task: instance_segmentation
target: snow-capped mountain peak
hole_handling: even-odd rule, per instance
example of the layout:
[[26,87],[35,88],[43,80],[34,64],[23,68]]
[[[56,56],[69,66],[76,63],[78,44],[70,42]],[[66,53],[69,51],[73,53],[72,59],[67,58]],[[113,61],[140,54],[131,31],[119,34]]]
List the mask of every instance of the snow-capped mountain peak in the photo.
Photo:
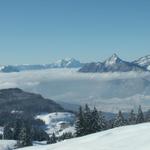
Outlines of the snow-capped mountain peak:
[[136,71],[146,71],[146,69],[145,68],[138,65],[134,63],[125,61],[121,59],[115,54],[112,55],[112,56],[107,59],[103,62],[98,64],[99,63],[90,63],[83,66],[79,71],[80,72],[121,72]]
[[81,65],[80,61],[77,60],[73,58],[67,58],[59,60],[54,63],[53,64],[54,67],[58,67],[59,68],[61,67],[66,68],[70,68],[74,67],[78,68],[76,67],[81,67]]
[[112,65],[117,63],[121,61],[121,59],[117,56],[118,55],[114,53],[112,56],[107,59],[106,59],[104,63],[106,64],[104,65]]

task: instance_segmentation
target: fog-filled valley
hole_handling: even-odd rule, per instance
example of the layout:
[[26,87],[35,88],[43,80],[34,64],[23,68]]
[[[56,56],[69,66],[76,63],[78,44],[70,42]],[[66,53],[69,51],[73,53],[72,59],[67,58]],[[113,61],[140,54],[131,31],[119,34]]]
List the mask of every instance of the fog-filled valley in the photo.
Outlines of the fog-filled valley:
[[150,72],[126,72],[121,73],[117,72],[113,73],[79,73],[77,69],[47,69],[49,70],[29,71],[10,73],[0,73],[0,79],[1,77],[0,86],[1,89],[15,87],[23,89],[23,90],[42,94],[43,96],[54,100],[57,102],[63,102],[71,104],[83,105],[86,103],[90,104],[90,106],[96,106],[104,111],[111,112],[115,112],[120,109],[126,111],[131,110],[129,109],[136,108],[141,104],[144,110],[148,109],[150,105],[149,99],[150,99]]

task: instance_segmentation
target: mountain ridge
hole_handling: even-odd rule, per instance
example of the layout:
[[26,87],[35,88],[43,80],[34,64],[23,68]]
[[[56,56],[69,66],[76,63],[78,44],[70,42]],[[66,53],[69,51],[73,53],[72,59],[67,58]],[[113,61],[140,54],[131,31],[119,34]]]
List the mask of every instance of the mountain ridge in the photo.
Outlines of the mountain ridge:
[[74,58],[68,58],[57,60],[56,62],[48,64],[39,64],[31,65],[27,64],[19,65],[11,65],[1,66],[0,68],[0,72],[5,72],[7,73],[24,71],[37,70],[49,69],[58,68],[56,69],[63,68],[80,68],[79,71],[80,72],[118,72],[137,71],[150,71],[150,55],[147,55],[139,58],[131,62],[120,59],[116,53],[115,53],[110,57],[105,60],[106,61],[100,62],[102,61],[97,62],[83,63],[78,60]]
[[95,62],[86,64],[78,70],[80,71],[78,72],[101,72],[99,73],[108,72],[121,72],[136,71],[147,71],[147,69],[134,63],[125,61],[121,59],[116,55],[118,54],[113,54],[113,55],[105,60],[106,61],[101,62],[93,63]]
[[79,68],[83,66],[83,63],[82,63],[74,58],[64,58],[66,59],[61,59],[53,63],[47,64],[40,64],[30,65],[26,64],[22,65],[11,65],[1,66],[0,69],[1,72],[7,72],[5,73],[16,72],[24,71],[33,70],[41,70],[45,69],[60,68]]
[[146,68],[149,70],[150,70],[150,55],[145,55],[147,56],[140,57],[140,58],[135,60],[134,62],[133,60],[133,63]]

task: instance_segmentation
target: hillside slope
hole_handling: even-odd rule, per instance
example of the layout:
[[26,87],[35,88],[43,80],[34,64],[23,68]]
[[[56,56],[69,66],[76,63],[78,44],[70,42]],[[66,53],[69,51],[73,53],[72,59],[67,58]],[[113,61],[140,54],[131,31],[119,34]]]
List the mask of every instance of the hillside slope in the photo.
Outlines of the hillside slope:
[[117,128],[94,134],[89,135],[84,137],[68,140],[56,144],[50,145],[45,146],[31,147],[20,149],[21,150],[34,150],[38,149],[39,150],[135,150],[133,149],[140,150],[149,150],[150,148],[150,141],[149,143],[150,135],[150,123],[144,123],[144,124],[128,126]]
[[4,112],[5,111],[14,113],[15,112],[24,112],[33,113],[50,112],[63,111],[63,109],[60,105],[53,101],[52,100],[43,98],[41,95],[32,93],[26,92],[20,89],[16,88],[12,88],[8,89],[4,89],[0,90],[0,112]]
[[61,136],[63,133],[68,132],[75,133],[75,126],[74,128],[75,120],[75,114],[74,114],[67,112],[54,112],[56,113],[51,113],[41,114],[36,116],[36,119],[39,119],[45,122],[45,126],[43,126],[43,129],[50,135],[52,135],[54,132],[56,136]]

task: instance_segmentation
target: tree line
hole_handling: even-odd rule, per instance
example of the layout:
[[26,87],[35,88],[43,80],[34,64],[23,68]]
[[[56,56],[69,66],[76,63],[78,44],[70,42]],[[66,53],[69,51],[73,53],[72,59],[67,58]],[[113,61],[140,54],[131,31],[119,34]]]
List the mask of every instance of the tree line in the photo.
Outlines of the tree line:
[[77,117],[75,124],[76,132],[75,134],[69,133],[64,133],[60,136],[56,136],[54,132],[50,137],[40,126],[45,124],[40,120],[36,120],[36,123],[35,120],[31,117],[30,119],[29,117],[25,118],[25,114],[18,117],[18,115],[9,121],[2,121],[3,124],[5,122],[4,128],[3,139],[10,139],[17,140],[17,144],[16,147],[20,147],[31,146],[34,140],[35,141],[47,141],[47,144],[51,144],[56,143],[63,140],[86,135],[102,131],[113,128],[122,126],[129,125],[137,124],[150,121],[150,111],[146,112],[148,113],[143,113],[141,106],[139,106],[138,111],[136,114],[133,109],[129,114],[125,116],[122,112],[121,109],[115,117],[108,120],[102,111],[98,111],[96,107],[95,106],[92,110],[86,103],[85,107],[80,107],[78,112]]
[[95,106],[93,110],[91,110],[87,104],[86,104],[84,108],[82,107],[79,108],[79,111],[77,116],[76,127],[76,136],[78,137],[83,136],[89,134],[98,132],[113,128],[122,126],[129,125],[137,124],[145,122],[150,121],[150,111],[147,112],[145,116],[142,110],[141,106],[139,106],[138,111],[136,114],[133,109],[128,115],[128,117],[124,117],[124,116],[121,110],[118,113],[115,118],[109,119],[111,120],[106,120],[104,114],[100,111],[97,110]]

